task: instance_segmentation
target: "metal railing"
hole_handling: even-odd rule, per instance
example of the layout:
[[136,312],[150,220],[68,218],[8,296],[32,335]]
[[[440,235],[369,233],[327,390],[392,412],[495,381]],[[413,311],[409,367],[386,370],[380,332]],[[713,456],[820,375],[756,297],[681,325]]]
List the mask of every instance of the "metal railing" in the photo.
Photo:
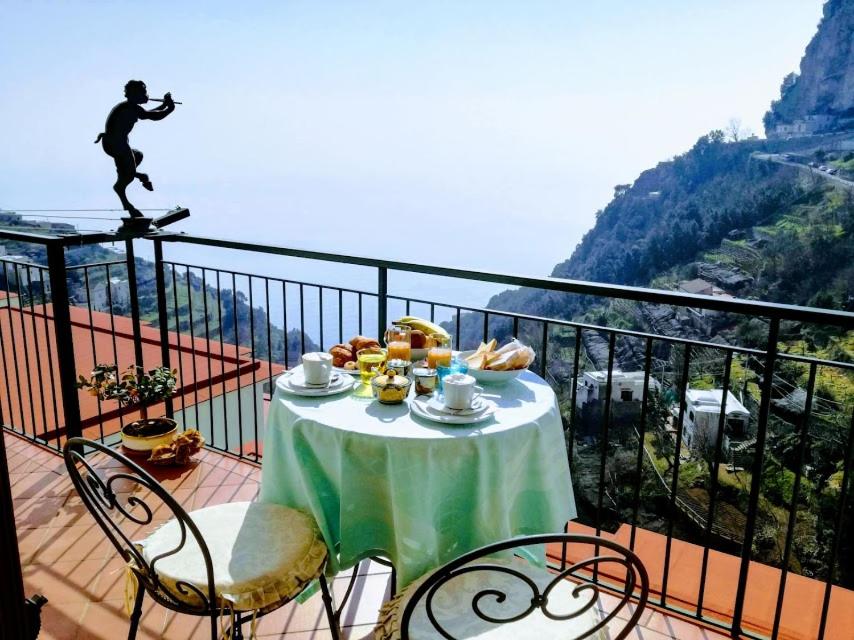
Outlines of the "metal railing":
[[[18,397],[18,403],[0,404],[6,427],[58,448],[61,439],[94,428],[91,416],[81,416],[73,369],[86,350],[99,359],[95,314],[109,315],[113,360],[128,350],[117,347],[116,319],[129,324],[135,362],[142,364],[155,331],[158,363],[178,369],[183,389],[164,410],[203,432],[212,448],[258,463],[263,454],[264,406],[276,375],[308,350],[325,349],[359,332],[380,335],[394,316],[413,313],[448,322],[458,348],[471,348],[493,336],[520,336],[537,351],[535,370],[555,387],[564,416],[567,447],[582,522],[598,533],[616,533],[625,525],[631,549],[652,532],[664,547],[650,602],[744,637],[777,637],[787,616],[800,615],[783,607],[791,572],[807,572],[824,584],[815,637],[824,639],[835,585],[854,588],[854,576],[845,565],[854,555],[844,536],[854,524],[850,502],[854,397],[831,397],[828,380],[843,380],[842,390],[854,388],[854,363],[783,351],[791,346],[788,324],[829,327],[838,333],[854,329],[854,313],[633,287],[414,264],[169,233],[147,235],[154,246],[154,293],[138,284],[132,238],[110,234],[48,239],[11,233],[19,241],[45,244],[48,266],[9,266],[28,283],[21,292],[5,290],[18,300],[16,313],[9,296],[0,314],[22,339],[3,342],[2,369],[7,398]],[[728,344],[702,336],[696,338],[463,305],[389,292],[389,271],[524,287],[625,305],[639,313],[651,306],[711,311],[732,318],[761,318],[767,327],[764,348]],[[222,268],[230,250],[374,268],[375,287],[346,287]],[[744,608],[757,563],[780,567],[774,616],[762,625]],[[711,565],[718,553],[738,557],[731,614],[723,613],[707,592]],[[75,266],[65,265],[64,246],[118,240],[126,243],[126,260]],[[691,595],[673,577],[674,546],[688,541],[702,549],[695,567],[700,587]],[[93,309],[92,283],[106,281],[106,295],[112,298],[111,274],[120,269],[131,285],[125,310],[108,301],[106,312]],[[713,387],[723,391],[708,424],[701,429],[689,398],[692,388]],[[798,514],[804,510],[827,527],[815,526],[818,552],[800,550]],[[211,264],[164,258],[164,248],[209,247]],[[743,433],[731,430],[727,406],[735,398],[750,411]],[[91,345],[73,339],[72,317],[85,309]],[[27,348],[40,322],[52,342],[38,357]],[[50,281],[50,292],[36,300],[28,292],[30,271]],[[54,397],[51,427],[36,424],[39,402]],[[636,371],[634,391],[626,399],[616,392],[624,382],[623,363]],[[38,372],[42,380],[18,376],[20,360],[34,357],[22,370]],[[112,437],[98,406],[98,438]],[[832,459],[820,470],[813,463],[819,448]],[[789,396],[800,398],[793,409],[776,406]],[[86,300],[68,300],[69,282]],[[49,303],[53,313],[36,313]],[[51,414],[48,401],[39,415]],[[124,420],[121,411],[108,419]]]

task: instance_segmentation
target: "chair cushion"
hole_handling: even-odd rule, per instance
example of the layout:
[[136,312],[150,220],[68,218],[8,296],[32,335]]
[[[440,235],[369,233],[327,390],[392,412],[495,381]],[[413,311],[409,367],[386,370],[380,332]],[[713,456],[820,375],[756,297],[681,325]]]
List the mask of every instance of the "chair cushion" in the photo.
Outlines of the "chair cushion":
[[[493,589],[506,593],[507,599],[502,603],[497,602],[494,596],[487,595],[479,600],[479,607],[485,614],[501,620],[521,614],[530,605],[533,594],[531,588],[520,578],[497,571],[477,571],[456,576],[440,586],[435,593],[432,605],[434,615],[444,630],[456,639],[501,640],[517,640],[574,639],[593,629],[600,620],[597,604],[570,620],[551,620],[537,607],[527,616],[517,621],[500,624],[490,622],[479,617],[472,608],[474,597],[485,589]],[[416,580],[397,596],[383,606],[378,623],[374,630],[374,640],[400,640],[403,613],[416,589],[428,579],[429,575]],[[579,584],[561,579],[549,595],[547,610],[554,615],[565,615],[579,610],[594,597],[592,590],[585,589],[574,595],[573,591]],[[555,579],[556,575],[518,558],[510,559],[484,558],[469,564],[490,565],[510,568],[525,575],[538,586],[540,593]],[[427,616],[426,595],[421,597],[410,620],[409,633],[411,640],[434,640],[441,637]],[[604,640],[608,636],[601,630],[588,637],[594,640]]]
[[[262,609],[294,597],[322,572],[327,555],[327,549],[312,518],[304,513],[278,505],[253,502],[238,502],[207,507],[189,513],[208,547],[212,561],[215,588],[218,598],[227,601],[237,612]],[[198,588],[206,598],[208,593],[206,567],[200,548],[191,533],[187,530],[187,538],[182,550],[155,561],[154,569],[162,583],[175,597],[192,606],[202,605],[204,600],[191,589],[179,588],[177,583],[186,583]],[[181,527],[177,520],[171,519],[139,544],[145,561],[150,562],[159,555],[175,550],[181,538]]]

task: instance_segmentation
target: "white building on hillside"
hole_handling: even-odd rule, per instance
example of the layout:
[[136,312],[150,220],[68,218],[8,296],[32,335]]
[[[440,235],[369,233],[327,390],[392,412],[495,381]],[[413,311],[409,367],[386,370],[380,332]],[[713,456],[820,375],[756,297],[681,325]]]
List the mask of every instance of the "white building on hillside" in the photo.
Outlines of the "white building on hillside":
[[125,309],[129,308],[130,300],[129,284],[128,280],[117,277],[111,277],[108,284],[106,281],[99,282],[90,287],[91,306],[94,311],[110,312],[111,308]]
[[[641,401],[643,395],[644,371],[625,372],[615,369],[612,374],[611,400],[619,402]],[[580,408],[586,403],[604,400],[607,388],[608,370],[598,371],[583,372],[582,380],[577,384],[576,406]],[[660,389],[660,383],[654,378],[650,376],[649,387],[650,391]]]
[[[683,441],[690,447],[695,449],[707,446],[714,446],[717,439],[723,393],[723,389],[703,390],[689,388],[686,393],[686,408],[683,424]],[[726,402],[726,416],[724,429],[723,450],[728,452],[730,439],[742,439],[747,436],[750,413],[732,393],[728,391]]]

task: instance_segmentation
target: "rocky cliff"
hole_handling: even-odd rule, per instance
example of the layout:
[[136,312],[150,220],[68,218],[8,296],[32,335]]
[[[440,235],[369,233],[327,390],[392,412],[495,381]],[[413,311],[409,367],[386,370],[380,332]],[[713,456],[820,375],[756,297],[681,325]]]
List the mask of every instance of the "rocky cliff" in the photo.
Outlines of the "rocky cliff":
[[800,73],[787,76],[783,81],[780,99],[773,102],[765,120],[766,135],[778,123],[791,123],[808,115],[818,114],[849,118],[854,117],[854,0],[828,0],[824,7],[823,16],[815,35],[807,47],[800,64]]

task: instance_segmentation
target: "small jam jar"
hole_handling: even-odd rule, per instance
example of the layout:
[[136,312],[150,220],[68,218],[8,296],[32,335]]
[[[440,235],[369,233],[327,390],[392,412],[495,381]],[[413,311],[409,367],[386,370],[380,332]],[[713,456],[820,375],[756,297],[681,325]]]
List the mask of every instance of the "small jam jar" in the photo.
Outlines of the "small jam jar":
[[415,382],[415,393],[418,395],[430,395],[435,391],[437,383],[437,373],[436,369],[425,367],[416,367],[412,369]]

